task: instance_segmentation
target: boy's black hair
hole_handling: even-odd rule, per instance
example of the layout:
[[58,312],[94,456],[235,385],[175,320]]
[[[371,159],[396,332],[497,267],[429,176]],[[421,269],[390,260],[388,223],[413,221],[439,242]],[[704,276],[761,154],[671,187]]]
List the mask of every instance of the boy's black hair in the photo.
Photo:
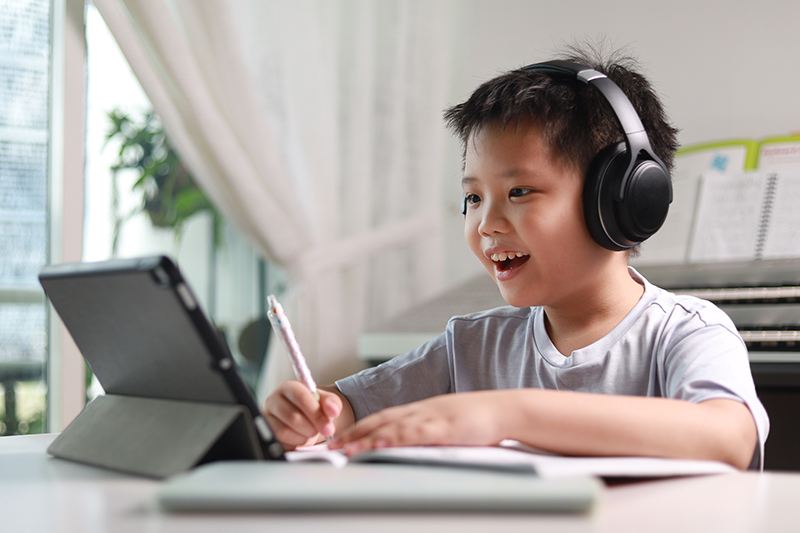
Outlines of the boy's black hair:
[[[485,126],[513,127],[530,123],[540,129],[555,158],[580,170],[585,174],[592,159],[604,147],[624,140],[623,132],[609,104],[597,89],[574,79],[520,68],[510,71],[484,83],[476,89],[467,101],[447,109],[444,114],[445,122],[461,139],[465,155],[467,143],[472,136]],[[584,49],[575,46],[567,48],[567,53],[557,58],[584,64],[604,74],[618,85],[628,98],[641,119],[655,153],[671,171],[677,145],[677,130],[669,124],[661,103],[647,79],[638,72],[635,60],[616,52],[603,59],[603,53],[592,47]]]

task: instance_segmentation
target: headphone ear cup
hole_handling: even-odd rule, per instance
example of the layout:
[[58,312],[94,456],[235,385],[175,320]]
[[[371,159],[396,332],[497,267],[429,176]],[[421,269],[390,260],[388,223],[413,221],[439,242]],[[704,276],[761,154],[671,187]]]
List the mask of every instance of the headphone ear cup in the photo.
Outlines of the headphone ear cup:
[[625,142],[608,146],[600,151],[590,165],[584,186],[584,213],[588,230],[598,244],[610,250],[619,251],[634,247],[654,234],[664,223],[672,197],[671,179],[666,169],[657,161],[648,159],[637,162],[626,181],[621,202],[618,196],[630,160]]
[[593,158],[586,175],[583,190],[583,206],[585,219],[588,230],[593,239],[601,246],[612,251],[619,251],[627,249],[636,244],[625,237],[617,220],[614,195],[619,189],[622,177],[626,171],[629,160],[625,142],[621,142],[607,146]]
[[672,198],[672,188],[671,181],[668,171],[658,162],[651,160],[644,160],[637,163],[631,172],[625,187],[623,202],[616,202],[617,218],[620,228],[626,237],[632,241],[642,242],[658,231],[665,221]]

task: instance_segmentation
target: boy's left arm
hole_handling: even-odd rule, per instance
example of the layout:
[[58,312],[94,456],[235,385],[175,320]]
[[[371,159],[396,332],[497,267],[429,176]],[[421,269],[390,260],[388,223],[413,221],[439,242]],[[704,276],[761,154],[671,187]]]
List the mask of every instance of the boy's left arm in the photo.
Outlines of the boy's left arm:
[[749,465],[758,442],[756,426],[750,411],[743,403],[728,399],[712,399],[698,403],[666,398],[626,396],[534,389],[515,389],[449,394],[383,410],[360,421],[330,444],[351,454],[373,448],[413,445],[493,445],[504,439],[514,439],[538,448],[569,455],[616,456],[646,456],[717,460],[745,470]]

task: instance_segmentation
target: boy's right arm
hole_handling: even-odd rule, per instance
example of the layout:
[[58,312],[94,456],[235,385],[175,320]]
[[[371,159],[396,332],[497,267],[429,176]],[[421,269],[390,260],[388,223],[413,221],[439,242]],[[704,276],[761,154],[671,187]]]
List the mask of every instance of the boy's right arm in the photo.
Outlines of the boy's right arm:
[[285,448],[290,450],[300,446],[313,444],[354,424],[354,414],[347,398],[339,392],[335,385],[318,388],[320,398],[318,402],[305,385],[297,381],[285,381],[266,399],[264,413],[277,438]]

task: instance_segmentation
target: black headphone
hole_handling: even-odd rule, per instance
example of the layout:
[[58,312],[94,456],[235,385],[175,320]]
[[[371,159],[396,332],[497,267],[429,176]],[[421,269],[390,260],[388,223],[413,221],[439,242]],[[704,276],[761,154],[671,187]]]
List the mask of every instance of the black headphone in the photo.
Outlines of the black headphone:
[[597,243],[607,249],[617,251],[630,249],[653,235],[664,224],[672,197],[672,187],[670,175],[665,165],[655,154],[639,117],[629,100],[618,86],[605,75],[585,65],[568,61],[556,60],[525,66],[524,70],[536,71],[553,75],[570,77],[597,88],[610,105],[625,135],[625,141],[604,147],[591,161],[585,180],[583,195],[584,214],[589,232]]

